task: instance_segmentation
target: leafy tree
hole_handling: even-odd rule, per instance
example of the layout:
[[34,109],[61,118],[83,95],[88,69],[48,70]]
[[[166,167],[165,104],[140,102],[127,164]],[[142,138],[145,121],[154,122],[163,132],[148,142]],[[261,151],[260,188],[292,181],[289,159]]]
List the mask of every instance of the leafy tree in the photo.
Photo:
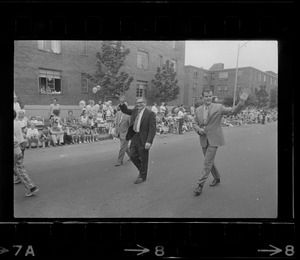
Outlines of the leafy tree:
[[270,96],[270,108],[274,108],[278,106],[278,90],[277,88],[275,89],[271,89]]
[[257,106],[260,108],[266,107],[268,104],[269,99],[268,97],[269,95],[267,91],[266,92],[266,87],[267,86],[264,85],[260,86],[259,91],[256,87],[255,92],[255,94],[257,98]]
[[151,81],[154,87],[153,90],[152,97],[156,98],[160,100],[160,102],[166,102],[176,100],[180,92],[180,87],[177,85],[178,81],[176,78],[177,73],[175,72],[173,63],[171,63],[168,59],[165,64],[163,64],[162,68],[158,67],[157,66],[157,71],[155,75],[155,78]]
[[129,89],[130,85],[133,80],[133,77],[123,71],[120,71],[124,63],[127,56],[130,52],[129,48],[125,49],[120,40],[116,42],[110,41],[103,41],[102,46],[102,52],[96,54],[97,61],[95,66],[97,67],[96,72],[92,75],[90,74],[86,76],[93,82],[100,85],[102,89],[104,96],[104,101],[107,96],[112,97],[117,97],[125,93]]

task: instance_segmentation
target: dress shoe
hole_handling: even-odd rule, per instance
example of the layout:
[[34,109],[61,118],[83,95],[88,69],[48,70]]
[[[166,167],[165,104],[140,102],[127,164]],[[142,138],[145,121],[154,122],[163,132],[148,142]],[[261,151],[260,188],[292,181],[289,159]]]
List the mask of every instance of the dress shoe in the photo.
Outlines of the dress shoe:
[[116,168],[118,166],[120,166],[124,164],[121,162],[117,162],[119,163],[115,164]]
[[214,179],[213,182],[208,186],[212,186],[211,187],[215,186],[220,183],[220,179]]
[[140,177],[136,179],[134,183],[134,184],[138,184],[146,181],[146,179],[140,178]]
[[200,185],[194,190],[195,196],[199,196],[202,192],[203,187]]

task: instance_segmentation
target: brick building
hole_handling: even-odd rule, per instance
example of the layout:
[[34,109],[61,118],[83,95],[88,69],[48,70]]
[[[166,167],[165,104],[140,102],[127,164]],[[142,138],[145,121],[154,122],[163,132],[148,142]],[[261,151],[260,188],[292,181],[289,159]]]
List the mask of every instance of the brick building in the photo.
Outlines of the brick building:
[[[185,66],[185,78],[184,103],[190,106],[193,104],[193,100],[200,98],[202,91],[203,87],[209,86],[212,91],[214,96],[215,95],[221,103],[225,96],[233,96],[234,91],[236,68],[224,69],[224,64],[218,63],[212,66],[209,70],[207,70],[193,66]],[[264,72],[255,68],[248,66],[250,67],[242,67],[238,68],[237,91],[241,90],[245,88],[250,88],[254,94],[255,88],[261,87],[259,86],[265,85],[268,92],[273,88],[277,88],[278,84],[278,76],[274,72],[268,71]]]
[[[101,91],[95,94],[91,91],[95,85],[86,78],[86,74],[93,74],[96,70],[96,53],[101,51],[101,41],[15,41],[14,60],[14,91],[24,105],[29,114],[38,114],[43,116],[47,116],[49,106],[53,99],[57,98],[62,108],[63,116],[68,109],[72,109],[79,113],[80,109],[78,105],[80,100],[85,100],[86,102],[91,99],[97,101],[102,98]],[[171,105],[176,105],[183,102],[185,45],[185,41],[121,41],[125,47],[130,49],[130,53],[127,57],[122,70],[135,78],[126,94],[127,100],[129,105],[133,105],[136,97],[139,96],[147,97],[149,106],[153,102],[150,98],[152,84],[151,81],[154,77],[157,67],[162,65],[167,59],[174,63],[177,74],[178,84],[181,88],[180,95],[177,100],[168,103]],[[112,100],[115,105],[117,100]]]

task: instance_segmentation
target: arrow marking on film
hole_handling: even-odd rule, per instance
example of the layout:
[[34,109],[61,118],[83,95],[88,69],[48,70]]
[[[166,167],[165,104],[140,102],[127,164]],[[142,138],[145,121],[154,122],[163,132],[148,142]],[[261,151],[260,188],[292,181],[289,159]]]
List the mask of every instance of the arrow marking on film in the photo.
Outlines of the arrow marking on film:
[[0,246],[0,254],[6,253],[10,251],[9,250]]
[[283,251],[281,249],[271,245],[268,245],[274,249],[259,249],[258,252],[271,252],[273,253],[269,255],[271,256],[275,254],[277,254]]
[[141,246],[137,244],[138,247],[140,247],[140,249],[124,249],[124,251],[125,251],[140,252],[136,255],[139,255],[149,252],[150,250]]

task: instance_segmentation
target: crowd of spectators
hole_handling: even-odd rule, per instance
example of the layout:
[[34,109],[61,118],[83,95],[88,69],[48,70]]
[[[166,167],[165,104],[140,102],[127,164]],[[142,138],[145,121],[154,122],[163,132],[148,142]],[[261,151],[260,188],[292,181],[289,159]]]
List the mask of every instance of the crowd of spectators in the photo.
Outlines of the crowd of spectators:
[[[49,119],[47,122],[39,121],[37,117],[33,116],[27,119],[25,110],[20,108],[15,102],[14,107],[18,115],[15,120],[19,122],[22,130],[23,136],[28,148],[32,148],[32,143],[36,147],[55,147],[70,144],[96,142],[100,140],[101,135],[107,134],[115,139],[115,116],[118,107],[113,108],[111,101],[105,102],[99,101],[96,105],[93,100],[90,100],[87,105],[82,100],[80,103],[82,110],[79,117],[75,117],[72,110],[68,110],[68,115],[64,118],[60,118],[60,106],[55,98],[49,109]],[[191,107],[180,105],[173,107],[171,110],[163,101],[159,107],[155,102],[151,108],[156,116],[156,135],[173,133],[174,134],[181,134],[193,130],[193,121],[195,109],[202,104],[197,102]],[[235,116],[224,116],[222,120],[222,127],[231,127],[250,124],[255,124],[259,123],[264,124],[277,120],[277,109],[260,109],[248,107]]]

